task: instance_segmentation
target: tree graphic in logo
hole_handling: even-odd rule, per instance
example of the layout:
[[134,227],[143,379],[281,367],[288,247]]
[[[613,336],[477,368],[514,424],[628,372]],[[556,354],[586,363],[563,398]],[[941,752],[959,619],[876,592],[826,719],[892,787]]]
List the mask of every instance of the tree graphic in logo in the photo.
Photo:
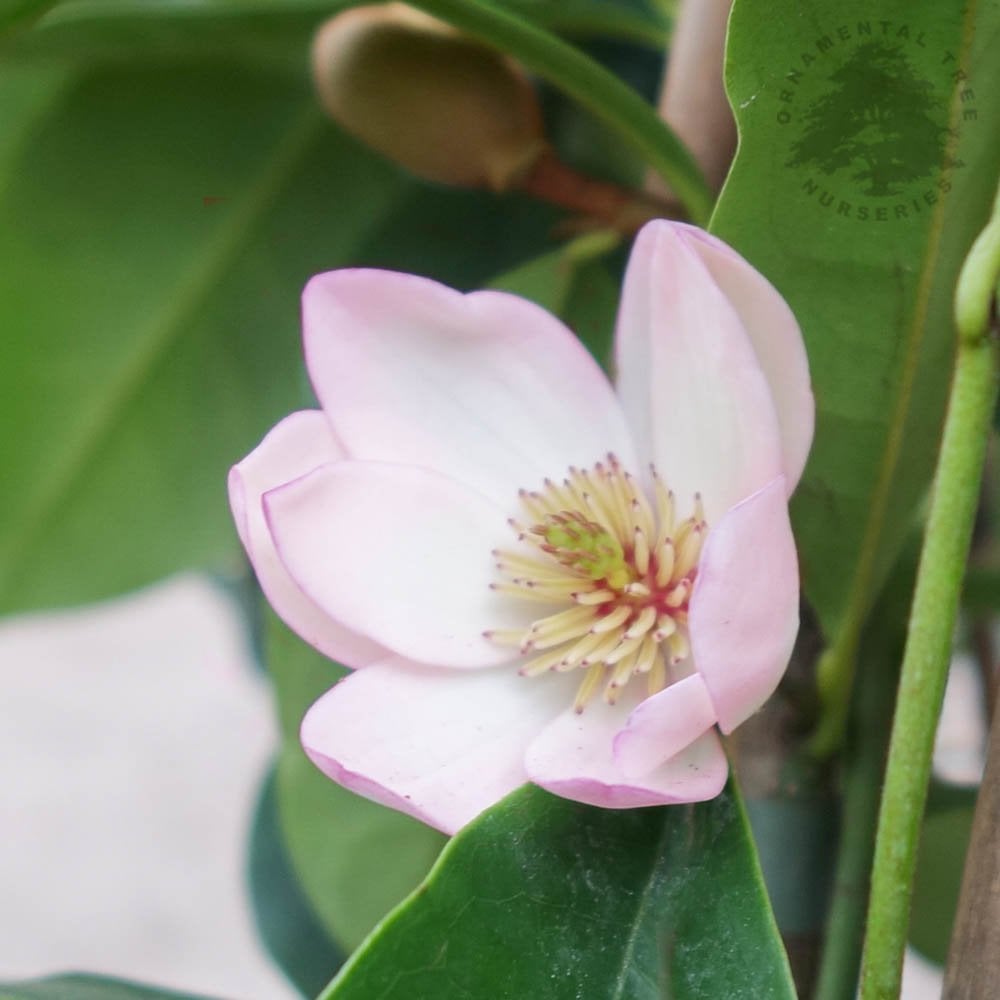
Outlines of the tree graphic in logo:
[[935,95],[931,84],[916,74],[900,48],[873,41],[858,48],[850,59],[828,78],[834,87],[812,104],[805,116],[805,131],[794,144],[788,166],[814,166],[827,175],[849,168],[859,168],[850,175],[864,194],[879,197],[898,195],[905,184],[929,175],[934,169],[957,165],[947,153],[949,129],[941,123],[943,102]]

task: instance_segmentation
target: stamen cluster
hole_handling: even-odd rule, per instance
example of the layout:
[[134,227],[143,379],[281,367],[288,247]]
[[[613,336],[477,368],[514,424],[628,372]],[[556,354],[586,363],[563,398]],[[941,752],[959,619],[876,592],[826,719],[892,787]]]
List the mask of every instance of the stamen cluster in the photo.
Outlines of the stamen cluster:
[[666,687],[670,670],[689,656],[688,607],[703,542],[708,530],[699,495],[695,496],[693,515],[677,521],[674,497],[651,468],[652,505],[634,477],[611,455],[588,471],[572,468],[561,483],[546,479],[540,491],[520,491],[519,498],[524,517],[509,519],[521,545],[518,550],[494,549],[500,580],[491,585],[496,591],[551,607],[526,630],[495,630],[485,633],[491,640],[516,647],[528,658],[519,671],[529,677],[552,671],[585,670],[573,707],[579,713],[602,687],[604,701],[613,705],[631,678],[644,674],[649,695]]

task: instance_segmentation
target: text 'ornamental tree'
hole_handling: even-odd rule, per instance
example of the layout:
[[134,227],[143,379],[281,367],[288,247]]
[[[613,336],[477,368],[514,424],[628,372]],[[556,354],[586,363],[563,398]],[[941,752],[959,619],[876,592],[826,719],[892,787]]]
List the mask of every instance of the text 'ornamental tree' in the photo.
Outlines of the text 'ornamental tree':
[[805,131],[795,143],[789,166],[816,166],[825,174],[858,167],[851,177],[865,194],[880,197],[900,194],[900,186],[928,175],[934,167],[955,165],[945,151],[949,130],[941,121],[943,103],[935,94],[931,84],[916,74],[900,47],[874,42],[862,46],[828,78],[834,87],[814,102],[805,115]]

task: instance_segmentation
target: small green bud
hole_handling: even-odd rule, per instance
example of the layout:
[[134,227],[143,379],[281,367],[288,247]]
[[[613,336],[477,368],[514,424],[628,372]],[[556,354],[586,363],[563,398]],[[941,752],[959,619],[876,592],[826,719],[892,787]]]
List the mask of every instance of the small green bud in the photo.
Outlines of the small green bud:
[[505,190],[516,184],[546,148],[537,96],[525,75],[508,57],[401,3],[358,7],[335,16],[318,30],[313,47],[313,77],[324,108],[344,129],[418,176],[444,184]]

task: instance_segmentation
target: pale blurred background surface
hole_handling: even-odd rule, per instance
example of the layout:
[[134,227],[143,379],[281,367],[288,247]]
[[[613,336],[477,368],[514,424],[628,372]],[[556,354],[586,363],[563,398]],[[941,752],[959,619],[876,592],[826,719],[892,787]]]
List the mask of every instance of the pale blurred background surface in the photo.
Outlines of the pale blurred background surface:
[[[130,596],[92,608],[14,618],[0,625],[0,915],[0,978],[30,977],[68,970],[95,971],[234,1000],[290,1000],[297,995],[270,963],[255,937],[244,875],[247,835],[258,786],[278,742],[267,686],[254,669],[235,609],[223,593],[199,576],[185,575]],[[971,662],[960,660],[953,671],[936,758],[938,769],[954,781],[975,781],[980,765],[985,730],[975,702],[978,680]],[[941,970],[910,954],[904,978],[904,1000],[930,1000],[940,995]]]
[[23,617],[0,626],[0,831],[0,978],[28,977],[66,970],[96,971],[235,1000],[290,1000],[297,995],[263,953],[256,940],[244,877],[247,835],[258,786],[278,741],[266,682],[253,671],[235,610],[220,591],[192,574],[95,608]]

